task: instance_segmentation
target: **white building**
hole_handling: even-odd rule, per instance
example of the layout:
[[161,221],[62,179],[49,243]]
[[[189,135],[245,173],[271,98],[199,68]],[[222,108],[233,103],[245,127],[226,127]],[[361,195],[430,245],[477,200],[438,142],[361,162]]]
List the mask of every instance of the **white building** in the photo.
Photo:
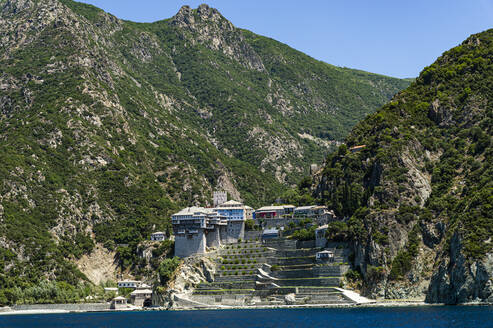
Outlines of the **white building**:
[[227,200],[227,193],[224,191],[214,191],[213,194],[213,206],[216,207],[226,202]]
[[265,206],[260,208],[255,211],[255,218],[258,219],[273,219],[286,218],[290,218],[292,217],[295,206],[291,205],[274,205],[270,206]]
[[179,257],[186,257],[195,254],[201,254],[206,252],[206,246],[211,247],[218,247],[221,243],[221,237],[226,234],[226,228],[228,223],[225,217],[221,216],[212,208],[194,207],[188,207],[183,209],[179,212],[172,215],[172,222],[175,239],[175,255]]
[[127,300],[126,298],[122,296],[117,296],[119,297],[116,297],[112,300],[110,305],[110,309],[123,309],[128,307],[127,304]]
[[113,292],[118,293],[118,288],[114,287],[104,287],[104,292]]
[[151,234],[151,240],[154,241],[164,241],[166,238],[166,234],[163,232],[155,232]]
[[325,224],[335,217],[333,211],[329,211],[326,206],[316,205],[311,205],[307,206],[296,207],[294,210],[294,218],[311,218],[317,221],[317,223],[321,225]]
[[233,200],[229,200],[214,208],[192,207],[188,207],[183,209],[179,212],[172,215],[172,221],[175,238],[175,255],[179,257],[186,257],[195,254],[206,253],[206,247],[219,247],[221,244],[237,242],[239,238],[244,238],[245,223],[245,219],[253,217],[253,209]]
[[145,287],[143,286],[139,288],[138,288],[131,293],[130,296],[130,300],[133,305],[138,307],[151,306],[152,304],[152,290],[148,288],[149,286]]
[[327,250],[322,250],[324,251],[317,252],[316,255],[316,260],[319,261],[326,261],[333,262],[334,260],[334,252]]
[[141,282],[140,281],[128,280],[124,280],[122,281],[118,281],[118,288],[136,288],[140,286],[141,284]]
[[252,207],[245,205],[245,220],[253,219],[254,213],[255,211]]

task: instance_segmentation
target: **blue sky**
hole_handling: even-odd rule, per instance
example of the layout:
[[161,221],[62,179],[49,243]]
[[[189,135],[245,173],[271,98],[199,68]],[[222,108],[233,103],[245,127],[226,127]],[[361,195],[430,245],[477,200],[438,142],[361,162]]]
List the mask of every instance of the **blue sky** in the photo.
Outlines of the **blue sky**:
[[150,0],[82,0],[105,10],[120,18],[141,22],[151,22],[172,17],[185,3],[194,8],[204,2],[217,9],[236,26],[276,39],[319,60],[339,66],[354,68],[397,77],[416,77],[425,66],[429,65],[443,52],[460,43],[471,34],[480,32],[493,27],[493,0],[281,0],[210,0],[206,1]]

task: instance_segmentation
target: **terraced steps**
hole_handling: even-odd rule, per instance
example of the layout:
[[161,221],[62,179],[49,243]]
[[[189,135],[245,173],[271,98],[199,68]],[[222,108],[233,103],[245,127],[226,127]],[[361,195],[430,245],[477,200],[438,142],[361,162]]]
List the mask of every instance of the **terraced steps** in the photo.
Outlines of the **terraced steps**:
[[195,291],[194,290],[194,295],[212,295],[229,294],[227,295],[236,294],[242,294],[249,295],[256,291],[254,290],[256,289],[238,289],[234,288],[236,289],[212,289],[208,290],[206,289]]
[[238,276],[232,275],[234,276],[215,276],[214,278],[214,282],[221,282],[236,281],[238,282],[249,281],[253,280],[254,282],[256,278],[256,275],[244,275]]
[[321,267],[313,266],[310,268],[300,269],[282,270],[271,272],[270,276],[277,278],[314,278],[324,276],[334,276],[339,277],[343,274],[341,266],[325,266]]
[[226,289],[255,289],[255,283],[254,279],[249,281],[227,281],[221,282],[203,283],[199,284],[196,288],[195,291],[209,290]]
[[[316,262],[315,255],[320,249],[316,248],[302,249],[296,249],[296,241],[284,240],[270,241],[264,244],[257,242],[240,243],[227,245],[217,251],[215,260],[217,269],[213,282],[199,284],[193,292],[192,300],[196,302],[214,305],[269,305],[284,304],[288,301],[293,304],[334,304],[351,302],[342,292],[336,289],[340,284],[340,279],[350,266],[342,264],[347,260],[347,252],[342,249],[333,249],[335,256],[335,262],[322,264]],[[288,293],[295,296],[287,297]]]
[[281,286],[303,287],[308,286],[316,286],[335,287],[339,287],[340,283],[340,277],[319,277],[315,278],[302,278],[282,279],[278,279],[273,281],[276,285]]
[[308,269],[314,267],[314,264],[312,263],[306,263],[308,264],[303,264],[287,265],[279,266],[280,270],[295,270]]

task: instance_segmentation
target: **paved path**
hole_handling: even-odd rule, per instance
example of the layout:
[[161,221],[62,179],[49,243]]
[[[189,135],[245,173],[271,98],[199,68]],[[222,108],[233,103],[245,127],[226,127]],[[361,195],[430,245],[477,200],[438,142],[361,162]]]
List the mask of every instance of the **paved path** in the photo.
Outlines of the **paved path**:
[[365,304],[372,303],[376,303],[376,301],[374,300],[372,300],[362,296],[359,294],[353,291],[348,290],[340,288],[334,288],[337,290],[341,291],[344,295],[352,300],[358,304]]

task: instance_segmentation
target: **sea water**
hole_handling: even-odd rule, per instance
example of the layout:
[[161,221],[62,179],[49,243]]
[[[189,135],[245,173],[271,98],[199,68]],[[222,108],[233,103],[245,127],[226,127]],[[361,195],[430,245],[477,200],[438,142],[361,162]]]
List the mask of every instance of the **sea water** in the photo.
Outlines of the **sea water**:
[[228,310],[168,311],[113,312],[21,315],[8,315],[0,316],[0,327],[117,327],[121,328],[130,327],[209,327],[213,328],[224,327],[349,327],[353,328],[376,327],[408,327],[412,328],[425,327],[470,327],[474,328],[493,327],[493,306],[411,306],[409,307],[367,307],[333,308],[287,309]]

